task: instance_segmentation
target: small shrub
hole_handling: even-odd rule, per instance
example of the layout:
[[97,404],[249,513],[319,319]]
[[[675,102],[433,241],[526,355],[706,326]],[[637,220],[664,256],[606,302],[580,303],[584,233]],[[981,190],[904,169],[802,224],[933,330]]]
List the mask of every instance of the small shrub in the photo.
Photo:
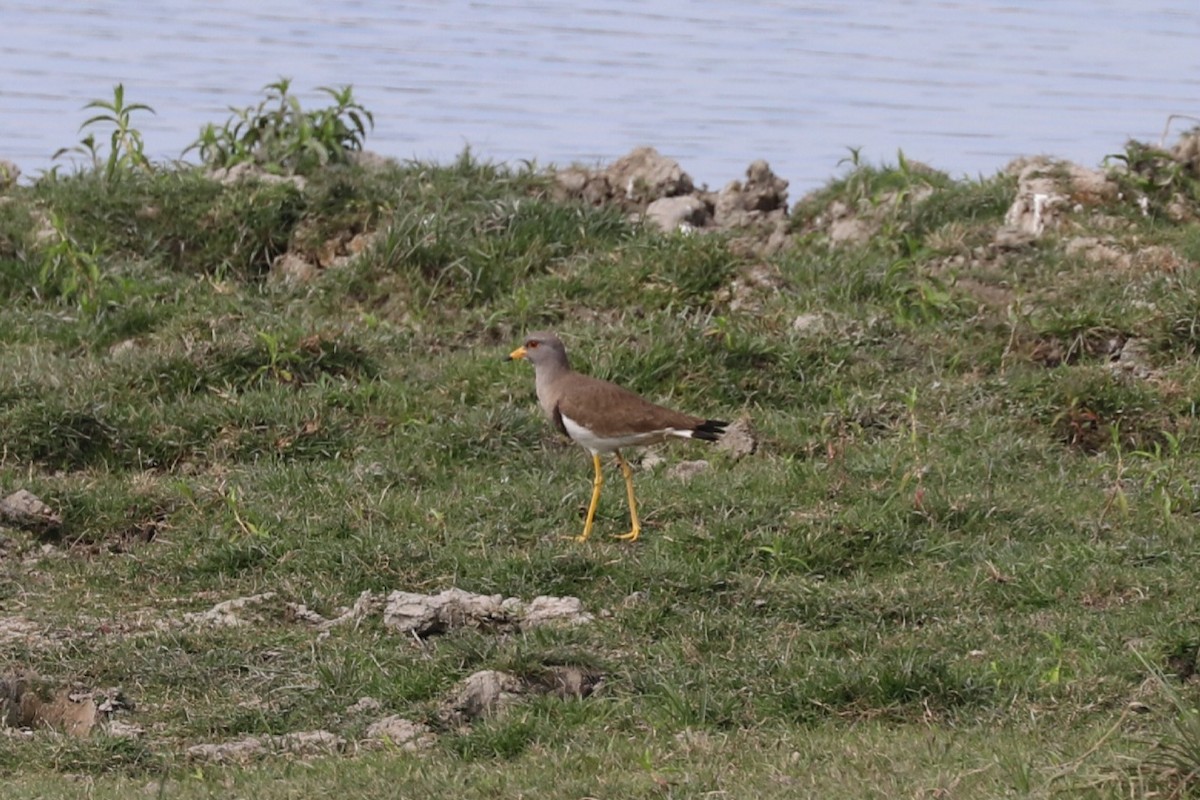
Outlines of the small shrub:
[[1194,204],[1200,202],[1200,177],[1188,162],[1178,159],[1170,152],[1157,147],[1129,139],[1124,153],[1109,155],[1106,160],[1110,163],[1116,162],[1122,165],[1122,169],[1113,170],[1113,175],[1124,193],[1132,197],[1144,198],[1144,212],[1156,215],[1165,215],[1166,205],[1178,199],[1185,199]]
[[109,101],[95,100],[84,107],[106,111],[90,118],[81,125],[80,130],[109,123],[113,129],[110,135],[110,144],[107,158],[101,158],[101,151],[94,134],[88,134],[76,147],[59,149],[52,157],[56,159],[68,153],[86,154],[90,159],[94,170],[101,172],[108,183],[116,181],[123,175],[136,169],[149,172],[153,169],[144,151],[144,144],[141,132],[131,125],[133,112],[146,111],[154,113],[152,108],[143,104],[126,104],[123,84],[118,83],[114,88],[113,99]]
[[231,109],[235,114],[220,128],[210,123],[203,128],[199,137],[183,154],[196,150],[206,167],[223,168],[247,162],[256,164],[271,172],[286,174],[303,174],[330,163],[345,162],[350,152],[362,149],[368,127],[373,127],[373,115],[355,100],[350,85],[339,89],[320,87],[316,90],[329,96],[335,102],[332,106],[312,111],[302,109],[299,99],[290,93],[291,79],[283,78],[264,87],[267,97],[255,107]]
[[61,216],[53,215],[52,224],[57,240],[42,251],[38,282],[41,292],[47,297],[60,298],[66,302],[78,304],[84,311],[94,312],[98,307],[105,276],[101,270],[98,246],[94,243],[89,247],[83,246],[69,233]]

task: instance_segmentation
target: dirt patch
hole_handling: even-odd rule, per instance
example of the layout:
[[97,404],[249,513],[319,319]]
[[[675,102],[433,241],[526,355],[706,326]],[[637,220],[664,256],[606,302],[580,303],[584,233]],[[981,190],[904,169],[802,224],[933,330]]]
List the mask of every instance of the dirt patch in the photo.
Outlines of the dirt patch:
[[115,713],[133,711],[133,704],[119,688],[91,689],[80,686],[54,689],[32,675],[0,676],[0,724],[6,727],[31,730],[52,729],[77,738],[86,737],[99,725],[108,721]]
[[575,166],[558,171],[555,175],[555,196],[561,201],[582,201],[594,205],[614,205],[663,232],[706,232],[717,231],[734,234],[730,247],[738,252],[768,255],[781,250],[788,241],[787,181],[775,175],[766,161],[758,160],[748,166],[745,179],[732,181],[717,193],[697,186],[676,161],[660,154],[652,147],[639,147],[607,166],[592,170]]
[[369,749],[389,747],[414,752],[429,749],[437,740],[429,727],[421,723],[411,721],[393,714],[371,724],[366,730],[366,736],[360,745]]
[[185,623],[201,626],[226,627],[240,627],[260,620],[260,615],[258,609],[265,603],[275,598],[275,592],[266,592],[260,594],[239,598],[235,598],[218,603],[207,611],[183,614],[183,619]]
[[464,626],[492,629],[516,629],[525,630],[551,623],[584,624],[592,621],[592,615],[583,611],[581,602],[575,597],[539,596],[528,602],[514,597],[504,598],[500,595],[475,594],[455,588],[433,595],[396,591],[388,595],[383,618],[384,626],[396,632],[423,637],[444,633],[452,628]]
[[1016,175],[1018,184],[1017,195],[1005,218],[1006,228],[1037,238],[1047,232],[1060,229],[1067,213],[1087,207],[1102,205],[1116,199],[1119,187],[1102,172],[1091,170],[1074,163],[1043,157],[1019,159],[1008,166],[1005,171]]
[[460,682],[441,706],[438,717],[446,724],[460,727],[477,719],[491,717],[503,712],[529,696],[548,695],[564,699],[581,699],[592,695],[604,681],[604,675],[598,671],[575,666],[553,666],[540,673],[524,676],[496,670],[480,670]]
[[230,742],[198,744],[187,748],[186,757],[191,760],[214,763],[246,763],[269,755],[283,755],[303,758],[341,753],[347,746],[346,740],[328,731],[316,730],[297,732],[275,736],[266,735],[246,738]]
[[2,617],[0,621],[0,644],[6,644],[19,641],[28,644],[44,641],[45,637],[41,633],[40,627],[35,623],[23,617]]
[[[464,730],[477,720],[494,717],[532,697],[549,696],[565,699],[581,699],[591,695],[603,684],[604,676],[597,670],[571,665],[549,666],[524,677],[498,670],[485,670],[474,673],[458,683],[438,706],[433,725],[440,730]],[[439,734],[429,725],[396,715],[386,715],[367,725],[362,738],[354,741],[324,730],[306,731],[274,736],[268,735],[252,736],[227,742],[197,744],[187,748],[185,754],[189,760],[216,763],[246,763],[278,755],[308,757],[345,753],[355,749],[397,749],[414,753],[428,750],[436,744]],[[382,705],[372,698],[361,698],[347,710],[356,715],[378,712]]]
[[28,531],[40,535],[57,533],[62,528],[62,516],[32,493],[24,489],[19,489],[0,500],[0,524]]
[[384,627],[395,632],[422,638],[442,634],[460,626],[499,631],[526,630],[549,624],[577,625],[592,622],[593,616],[584,610],[580,599],[572,597],[540,596],[527,601],[514,597],[478,594],[453,588],[430,595],[395,590],[387,595],[363,591],[351,607],[338,609],[336,616],[327,617],[301,603],[281,602],[274,591],[221,601],[206,611],[184,613],[184,625],[226,627],[240,627],[274,618],[287,622],[300,622],[321,630],[347,624],[356,624],[381,611]]
[[654,147],[639,147],[605,167],[595,170],[572,166],[556,173],[555,182],[560,199],[582,199],[594,205],[617,204],[628,210],[643,210],[647,205],[660,198],[687,195],[695,191],[692,180],[675,160],[662,156]]
[[728,453],[736,460],[757,452],[758,438],[752,424],[748,418],[740,418],[727,426],[725,432],[717,444],[718,449]]

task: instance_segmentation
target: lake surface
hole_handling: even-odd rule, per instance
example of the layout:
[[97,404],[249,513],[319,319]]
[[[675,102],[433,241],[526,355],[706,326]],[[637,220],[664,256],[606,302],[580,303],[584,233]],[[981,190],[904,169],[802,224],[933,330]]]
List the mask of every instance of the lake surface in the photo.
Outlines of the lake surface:
[[[992,175],[1015,156],[1046,153],[1094,166],[1131,138],[1157,143],[1171,114],[1200,115],[1200,3],[1195,0],[1056,0],[964,3],[881,0],[799,3],[764,0],[644,0],[442,1],[391,3],[380,0],[212,2],[0,2],[0,157],[15,161],[28,176],[50,167],[53,151],[77,143],[89,100],[111,99],[114,84],[124,82],[128,101],[150,104],[157,113],[134,118],[154,159],[177,159],[206,122],[225,123],[231,106],[257,105],[265,85],[286,75],[307,108],[326,105],[317,86],[353,84],[356,98],[376,115],[366,146],[386,156],[448,161],[469,145],[478,157],[495,161],[535,160],[540,164],[604,163],[646,143],[675,158],[696,181],[718,188],[761,157],[792,184],[792,199],[842,171],[839,162],[855,146],[870,163],[895,162],[897,150],[956,176]],[[1175,121],[1168,142],[1197,121]]]

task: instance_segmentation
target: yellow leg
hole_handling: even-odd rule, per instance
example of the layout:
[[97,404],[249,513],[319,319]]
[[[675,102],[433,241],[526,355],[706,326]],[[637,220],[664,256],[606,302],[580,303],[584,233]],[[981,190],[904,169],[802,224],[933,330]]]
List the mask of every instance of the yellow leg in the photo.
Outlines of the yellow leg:
[[576,537],[575,541],[580,542],[586,541],[590,536],[597,508],[602,486],[604,481],[601,469],[601,462],[598,454],[593,454],[594,470],[593,492],[586,518],[584,529],[581,535]]
[[632,527],[629,533],[615,537],[627,541],[636,541],[640,534],[640,525],[637,511],[637,507],[632,478],[632,471],[628,464],[617,450],[616,456],[626,483],[628,497],[628,501]]

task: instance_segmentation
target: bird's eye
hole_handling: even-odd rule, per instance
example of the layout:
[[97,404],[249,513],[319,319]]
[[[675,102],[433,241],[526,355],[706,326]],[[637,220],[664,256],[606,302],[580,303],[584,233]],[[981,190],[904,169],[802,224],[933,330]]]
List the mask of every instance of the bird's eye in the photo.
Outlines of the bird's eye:
[[527,342],[526,347],[529,349],[534,349],[539,346],[539,342],[535,340],[531,340]]

